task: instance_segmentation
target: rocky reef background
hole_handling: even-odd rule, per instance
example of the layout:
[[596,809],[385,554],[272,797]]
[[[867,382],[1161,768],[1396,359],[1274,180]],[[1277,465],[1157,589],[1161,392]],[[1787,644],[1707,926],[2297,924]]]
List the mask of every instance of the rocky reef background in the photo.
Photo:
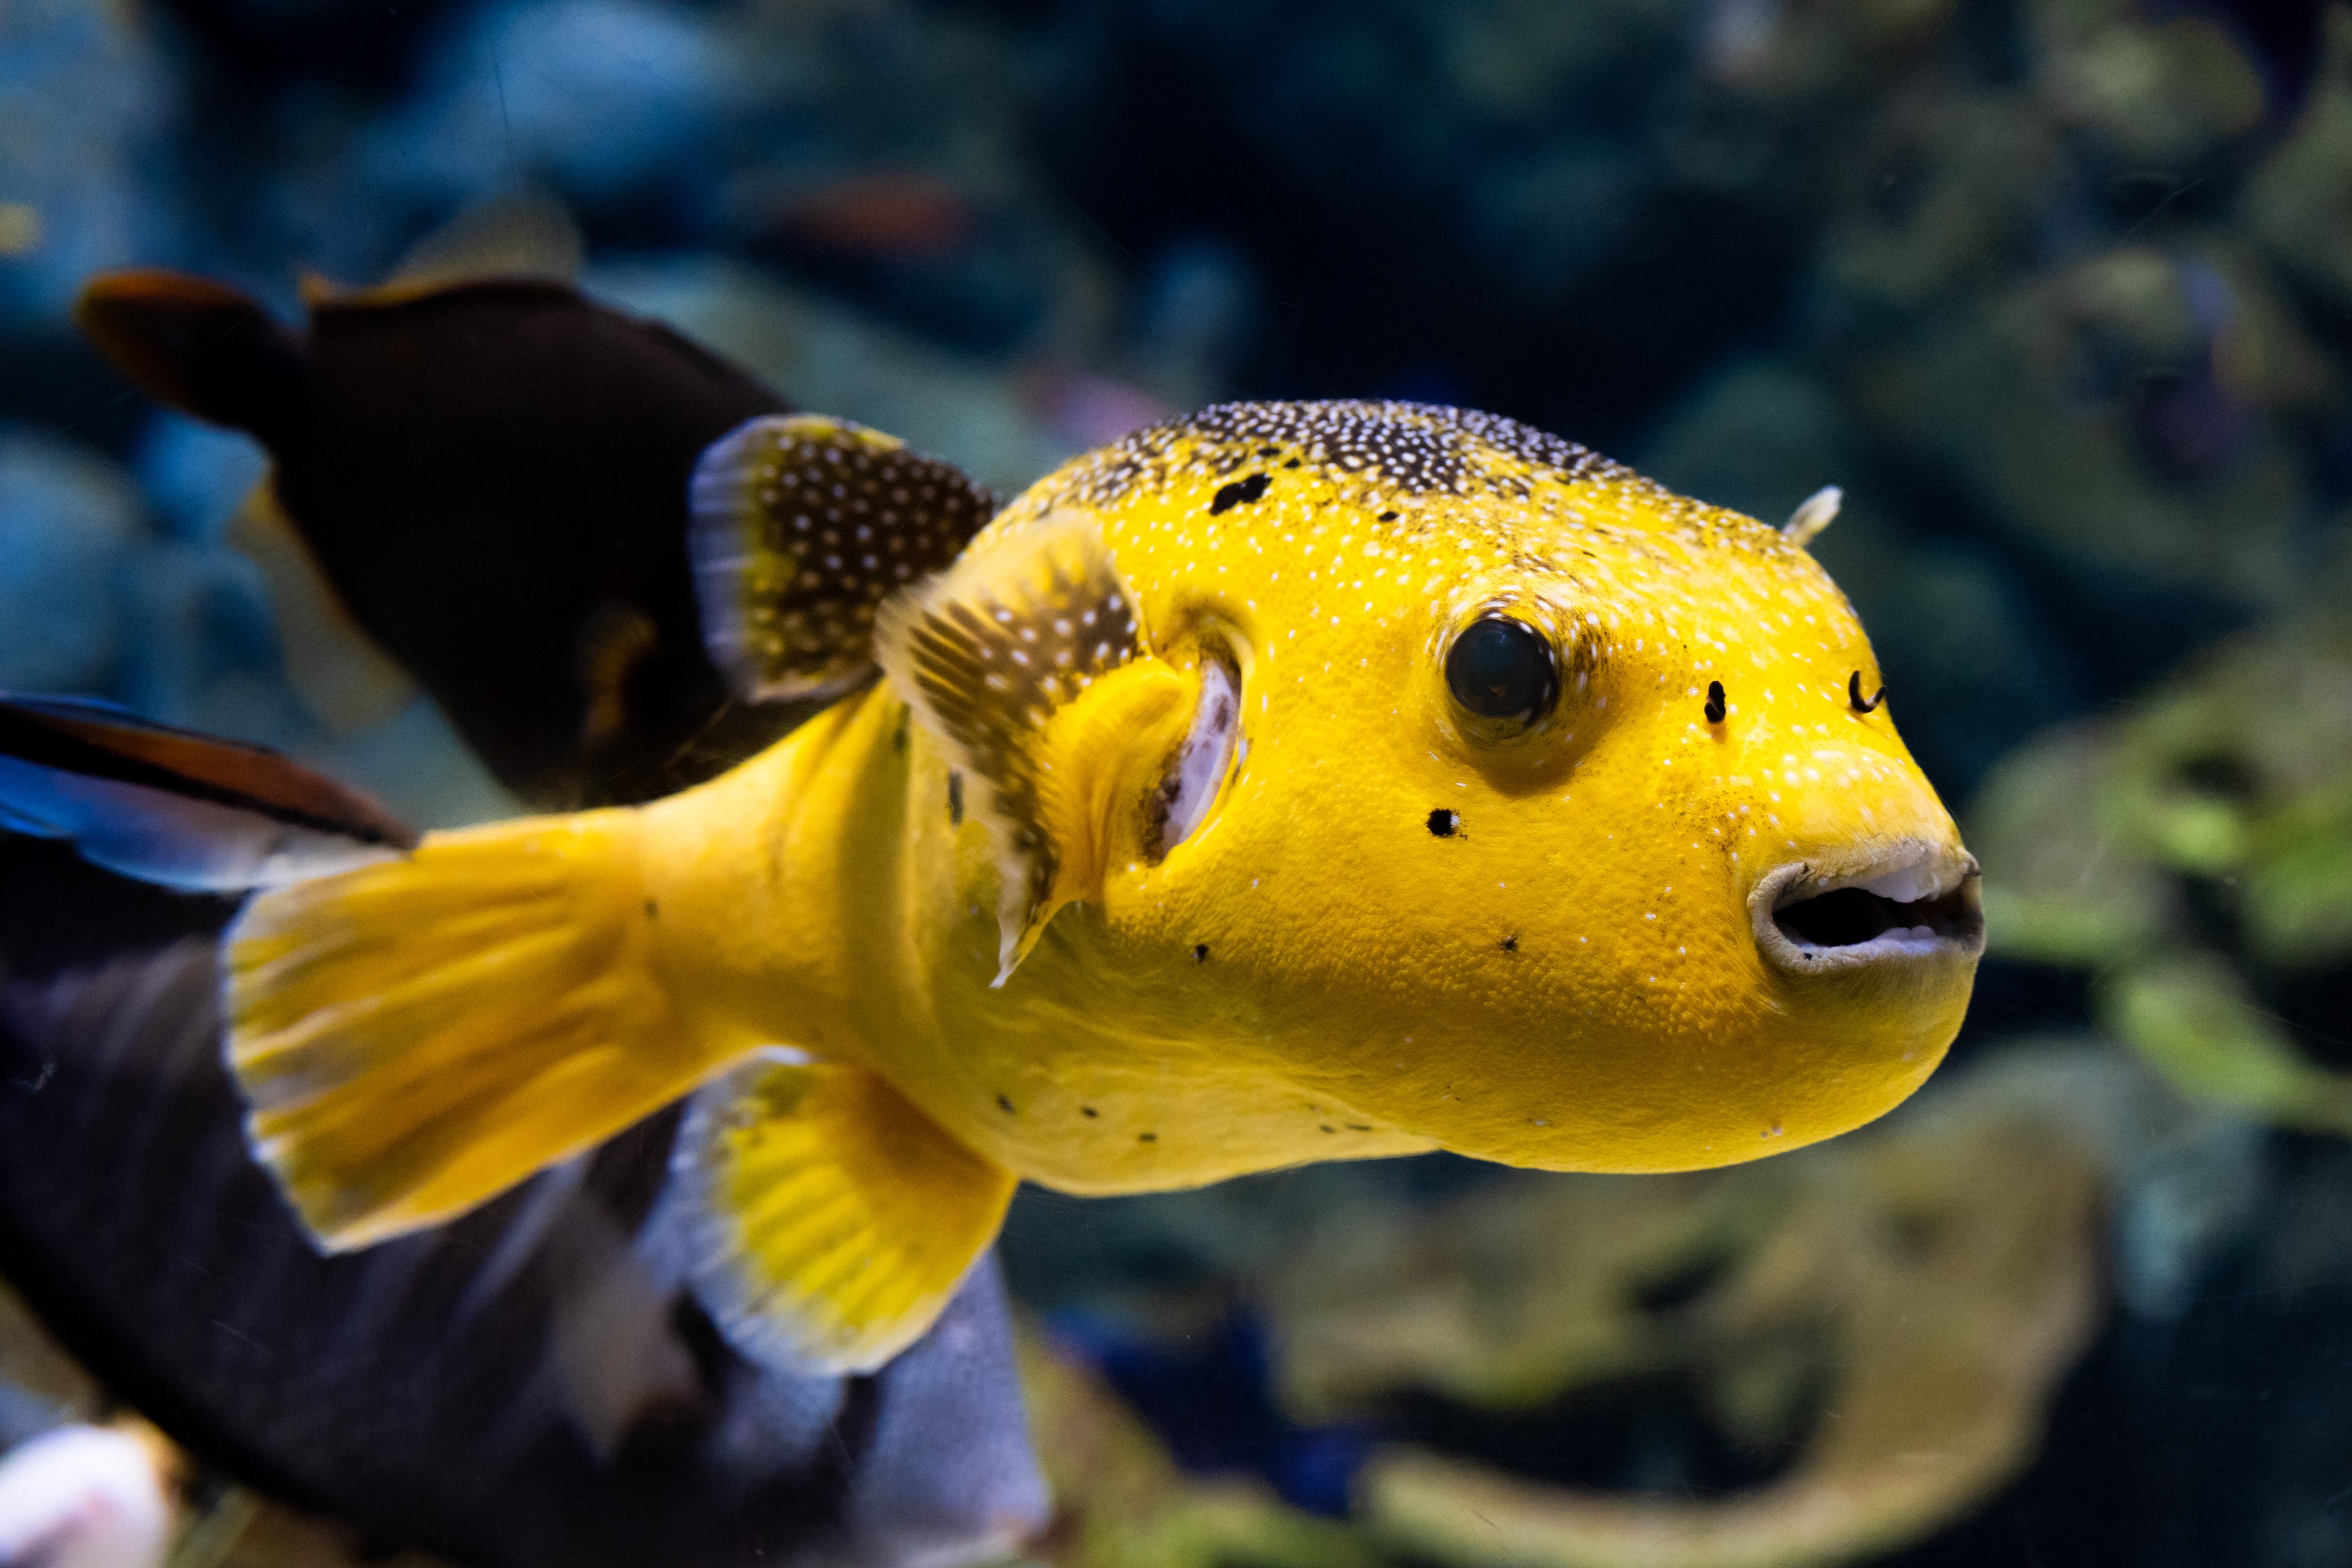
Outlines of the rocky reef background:
[[[1088,1204],[1024,1194],[1003,1252],[1033,1324],[1032,1395],[1066,1513],[1038,1554],[1065,1563],[2333,1565],[2352,1562],[2352,7],[2190,0],[11,0],[0,8],[0,689],[103,694],[163,720],[276,743],[366,784],[415,820],[453,824],[507,808],[429,707],[339,730],[302,701],[257,569],[226,535],[260,459],[246,441],[155,410],[72,336],[67,310],[90,269],[144,263],[214,273],[292,313],[301,276],[365,283],[456,212],[520,193],[560,199],[586,234],[589,289],[678,325],[811,406],[905,435],[1010,493],[1063,457],[1178,408],[1233,396],[1394,395],[1490,407],[1588,442],[1688,491],[1775,521],[1823,483],[1845,487],[1846,510],[1817,549],[1872,628],[1903,730],[1985,860],[1994,949],[1952,1068],[1884,1127],[1748,1170],[1654,1181],[1514,1176],[1442,1159],[1307,1170],[1181,1196]],[[61,1373],[0,1360],[0,1445],[68,1411]]]

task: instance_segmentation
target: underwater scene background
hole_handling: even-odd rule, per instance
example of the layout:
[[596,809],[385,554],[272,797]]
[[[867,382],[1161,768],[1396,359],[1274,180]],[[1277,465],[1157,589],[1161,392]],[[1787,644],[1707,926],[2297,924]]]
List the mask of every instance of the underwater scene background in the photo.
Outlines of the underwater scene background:
[[[1677,489],[1776,522],[1825,483],[1844,487],[1844,511],[1814,548],[1869,627],[1904,733],[1983,862],[1990,952],[1953,1057],[1912,1104],[1864,1131],[1749,1167],[1657,1179],[1521,1174],[1444,1157],[1309,1168],[1171,1196],[1084,1201],[1024,1190],[998,1250],[1019,1321],[1032,1430],[1058,1510],[1032,1553],[1055,1564],[1200,1565],[2347,1564],[2352,1542],[2352,7],[2159,0],[1382,0],[1252,6],[1229,0],[7,0],[0,5],[0,691],[105,696],[160,721],[280,747],[431,826],[518,810],[424,700],[321,705],[231,521],[264,465],[253,442],[158,409],[73,332],[71,301],[95,268],[168,265],[228,280],[294,320],[301,277],[367,283],[457,214],[515,197],[562,204],[585,237],[584,288],[748,366],[794,403],[899,434],[1010,496],[1064,458],[1173,412],[1234,397],[1391,396],[1491,409],[1596,447]],[[282,1507],[194,1455],[175,1563],[318,1564],[401,1547]],[[0,1447],[112,1409],[110,1396],[0,1297]]]

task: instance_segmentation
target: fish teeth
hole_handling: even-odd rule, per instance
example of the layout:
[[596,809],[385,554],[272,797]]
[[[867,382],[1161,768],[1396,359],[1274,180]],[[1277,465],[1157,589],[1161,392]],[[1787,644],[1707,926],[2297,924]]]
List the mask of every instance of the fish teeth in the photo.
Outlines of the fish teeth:
[[1898,845],[1889,856],[1843,874],[1811,875],[1811,869],[1790,879],[1780,889],[1773,907],[1785,909],[1843,889],[1857,888],[1896,903],[1907,904],[1944,897],[1978,871],[1977,861],[1964,851],[1910,840]]

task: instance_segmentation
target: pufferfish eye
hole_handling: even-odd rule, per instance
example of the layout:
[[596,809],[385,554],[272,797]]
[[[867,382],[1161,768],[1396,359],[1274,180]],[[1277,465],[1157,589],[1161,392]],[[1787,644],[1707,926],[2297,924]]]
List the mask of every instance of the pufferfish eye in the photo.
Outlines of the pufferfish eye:
[[1456,638],[1445,658],[1445,676],[1454,697],[1467,710],[1481,717],[1533,722],[1549,711],[1558,695],[1557,663],[1549,642],[1528,624],[1509,616],[1495,616],[1476,621]]

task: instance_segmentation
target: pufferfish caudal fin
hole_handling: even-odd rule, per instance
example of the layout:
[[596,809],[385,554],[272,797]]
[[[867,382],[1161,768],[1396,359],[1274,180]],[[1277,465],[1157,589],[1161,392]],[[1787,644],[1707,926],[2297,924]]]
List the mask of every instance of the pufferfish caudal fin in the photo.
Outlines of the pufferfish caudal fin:
[[1119,575],[1094,517],[1066,510],[992,536],[970,548],[948,571],[883,603],[876,621],[876,654],[893,683],[961,768],[982,783],[974,810],[992,837],[1001,875],[999,988],[1006,983],[1057,910],[1098,889],[1117,831],[1116,813],[1159,788],[1211,677],[1150,658],[1133,595]]
[[667,1202],[685,1205],[690,1277],[733,1342],[771,1364],[835,1375],[875,1371],[913,1343],[932,1324],[998,1230],[1015,1185],[1014,1176],[951,1138],[868,1069],[770,1058],[746,1064],[701,1091],[679,1135]]
[[452,1218],[541,1170],[599,1142],[712,1077],[730,1059],[681,1028],[653,957],[653,918],[636,867],[636,814],[613,809],[431,836],[410,858],[292,886],[254,900],[228,931],[228,1062],[249,1105],[248,1137],[313,1236],[331,1250],[353,1247]]
[[829,416],[798,415],[754,418],[705,449],[691,478],[688,542],[709,654],[739,696],[755,701],[823,698],[845,691],[872,671],[875,614],[885,595],[951,563],[995,510],[991,494],[950,465],[914,450],[897,438]]

